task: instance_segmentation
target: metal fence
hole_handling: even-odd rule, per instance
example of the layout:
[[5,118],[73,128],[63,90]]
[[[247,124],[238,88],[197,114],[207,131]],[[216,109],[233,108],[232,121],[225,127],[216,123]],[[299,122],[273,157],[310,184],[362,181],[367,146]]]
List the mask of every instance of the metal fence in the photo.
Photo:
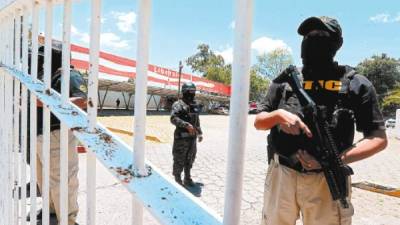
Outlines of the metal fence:
[[[132,224],[143,225],[143,208],[147,209],[161,224],[199,224],[210,225],[222,223],[232,225],[239,224],[242,187],[243,165],[247,112],[249,85],[250,45],[252,17],[252,0],[236,0],[236,27],[234,47],[233,76],[231,106],[227,176],[224,217],[223,222],[220,217],[145,159],[145,136],[147,77],[151,7],[151,0],[138,0],[137,65],[137,72],[135,94],[134,150],[96,121],[98,100],[97,96],[98,86],[99,54],[101,22],[101,0],[91,0],[90,53],[90,69],[89,73],[87,114],[69,100],[70,56],[70,36],[71,30],[72,0],[9,0],[0,2],[0,124],[0,225],[27,224],[25,217],[27,213],[27,197],[26,183],[37,184],[36,164],[37,150],[36,116],[37,99],[43,103],[43,187],[42,191],[43,225],[49,225],[49,172],[50,130],[50,111],[61,121],[60,166],[60,225],[66,225],[68,220],[68,131],[72,130],[76,138],[88,149],[87,164],[87,214],[86,225],[96,225],[96,163],[100,162],[123,184],[132,196]],[[62,65],[62,79],[61,94],[51,89],[52,41],[53,12],[54,4],[63,4]],[[31,50],[31,68],[38,68],[38,35],[39,11],[42,7],[45,11],[44,76],[43,82],[37,79],[37,73],[35,69],[28,73],[28,55]],[[37,197],[36,185],[30,185],[30,224],[36,224]],[[28,126],[29,127],[30,156],[27,155]],[[28,125],[28,104],[30,104],[30,124]],[[31,161],[27,166],[27,156]],[[26,173],[29,166],[30,174]]]

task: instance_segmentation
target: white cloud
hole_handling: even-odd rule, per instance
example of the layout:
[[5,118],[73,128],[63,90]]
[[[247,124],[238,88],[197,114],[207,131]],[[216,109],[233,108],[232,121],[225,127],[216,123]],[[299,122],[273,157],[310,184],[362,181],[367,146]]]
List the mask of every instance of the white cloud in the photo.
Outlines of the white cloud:
[[[100,33],[100,41],[101,47],[110,48],[129,48],[129,45],[128,40],[122,40],[119,36],[114,33],[108,32],[104,33]],[[71,27],[71,31],[72,37],[77,39],[80,42],[85,44],[89,44],[90,42],[90,35],[86,32],[80,32],[76,27],[72,25]]]
[[[105,23],[107,19],[103,17],[102,17],[100,21],[101,21],[101,24],[104,24]],[[90,23],[91,22],[91,18],[87,18],[87,22]]]
[[400,12],[394,20],[396,22],[400,22]]
[[222,51],[216,51],[215,55],[219,55],[223,57],[226,64],[231,64],[233,61],[233,49],[232,47],[228,47],[228,48]]
[[400,12],[396,14],[398,15],[397,16],[385,13],[381,13],[376,15],[369,18],[369,20],[375,23],[393,23],[400,22]]
[[128,41],[127,40],[123,40],[117,35],[114,33],[109,32],[105,33],[102,33],[100,38],[100,42],[102,46],[106,47],[115,48],[125,48],[129,47]]
[[235,30],[235,21],[232,21],[229,26],[229,28],[233,30],[234,28]]
[[84,32],[77,31],[79,30],[73,25],[71,27],[71,33],[72,37],[77,39],[80,42],[87,44],[90,42],[90,37],[88,33]]
[[282,40],[269,38],[264,36],[255,40],[251,43],[251,48],[256,51],[258,55],[265,54],[269,53],[277,49],[285,49],[289,51],[290,52],[292,52],[291,48]]
[[129,32],[133,32],[133,26],[136,22],[136,19],[137,15],[133,11],[131,12],[112,12],[113,17],[117,20],[117,22],[116,24],[118,28],[120,31],[125,33]]
[[[269,38],[270,37],[262,37],[255,40],[251,43],[251,48],[256,51],[256,54],[259,55],[263,54],[267,54],[277,49],[285,49],[291,53],[292,49],[282,40]],[[225,62],[225,63],[229,64],[233,62],[233,48],[229,46],[224,49],[224,50],[219,51],[215,51],[216,55],[220,55],[224,58]]]
[[370,20],[371,21],[372,21],[376,23],[388,23],[390,20],[389,21],[390,15],[385,13],[380,13],[382,14],[378,14],[369,18]]

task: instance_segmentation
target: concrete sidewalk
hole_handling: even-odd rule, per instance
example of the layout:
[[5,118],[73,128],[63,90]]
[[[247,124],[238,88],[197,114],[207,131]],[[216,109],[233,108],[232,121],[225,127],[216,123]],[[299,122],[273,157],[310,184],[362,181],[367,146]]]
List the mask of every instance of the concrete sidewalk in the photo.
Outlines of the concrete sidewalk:
[[[221,215],[223,214],[227,150],[228,132],[228,116],[202,116],[201,120],[205,137],[204,142],[198,145],[198,155],[193,170],[194,180],[202,184],[195,192],[198,197]],[[265,174],[267,166],[266,159],[266,133],[257,131],[252,127],[254,116],[249,116],[248,127],[244,183],[241,224],[247,225],[260,224]],[[375,225],[379,224],[390,225],[400,225],[400,199],[359,189],[353,187],[353,204],[355,208],[355,213],[353,221],[353,225]],[[390,137],[389,147],[383,152],[371,158],[352,165],[354,171],[353,182],[367,181],[396,188],[400,188],[400,141]],[[100,167],[98,173],[98,211],[97,216],[99,224],[130,224],[130,199],[127,192],[110,177],[106,171]],[[156,117],[152,116],[148,121],[148,134],[156,134],[168,142],[161,144],[147,143],[146,157],[168,175],[172,172],[171,137],[174,128],[170,125],[168,116],[162,116]],[[124,118],[121,127],[128,129],[133,126],[132,118]],[[80,202],[84,207],[85,191],[84,183],[81,187]],[[145,224],[158,224],[146,213],[145,218]],[[118,126],[118,122],[112,118],[106,118],[105,124],[112,121],[109,125]],[[121,136],[126,142],[131,143],[131,137]],[[84,208],[79,217],[79,221],[84,221]],[[82,182],[84,178],[83,168],[79,176]],[[388,130],[389,136],[393,136],[392,130]],[[85,165],[81,159],[81,169]],[[357,139],[361,138],[361,134],[357,134]]]
[[[223,215],[228,133],[228,116],[202,116],[201,121],[205,138],[203,142],[198,145],[198,155],[193,170],[193,179],[200,184],[193,192],[199,198],[218,213]],[[254,116],[249,116],[246,151],[245,171],[244,176],[241,224],[246,225],[256,225],[260,223],[262,205],[265,174],[267,168],[266,153],[266,133],[257,131],[252,127]],[[126,225],[131,224],[131,206],[132,198],[122,185],[118,183],[103,166],[97,163],[97,195],[96,224],[101,225]],[[357,188],[353,188],[353,203],[355,210],[353,225],[400,225],[400,198],[397,198],[362,190]],[[367,181],[396,188],[400,188],[400,141],[391,137],[389,147],[383,152],[371,158],[352,165],[354,171],[353,182]],[[148,134],[156,134],[163,137],[166,143],[146,143],[146,158],[171,177],[172,166],[171,139],[173,128],[170,124],[168,116],[152,116],[148,121]],[[86,224],[86,154],[80,154],[80,168],[79,175],[80,185],[79,200],[80,210],[77,222],[82,225]],[[133,125],[131,117],[109,117],[99,120],[107,126],[117,127],[121,129],[132,130]],[[149,225],[158,224],[150,214],[145,211],[144,224]],[[120,135],[128,144],[132,145],[131,137],[124,135]],[[361,138],[359,133],[356,138]],[[392,131],[388,131],[390,136]]]

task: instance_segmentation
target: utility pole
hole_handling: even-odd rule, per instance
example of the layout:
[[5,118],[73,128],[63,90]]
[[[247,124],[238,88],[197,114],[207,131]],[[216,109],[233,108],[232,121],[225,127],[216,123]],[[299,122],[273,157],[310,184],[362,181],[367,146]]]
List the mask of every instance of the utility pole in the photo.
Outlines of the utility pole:
[[183,61],[179,61],[179,69],[178,76],[179,74],[178,87],[178,100],[180,99],[180,95],[181,81],[181,76],[183,67],[182,62]]

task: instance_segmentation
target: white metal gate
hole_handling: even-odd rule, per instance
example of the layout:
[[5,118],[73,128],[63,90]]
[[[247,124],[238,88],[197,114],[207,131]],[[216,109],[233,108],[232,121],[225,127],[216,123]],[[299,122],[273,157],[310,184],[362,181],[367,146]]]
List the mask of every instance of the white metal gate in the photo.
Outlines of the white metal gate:
[[[161,172],[144,158],[148,58],[151,5],[151,0],[139,0],[138,15],[137,60],[137,71],[135,101],[135,124],[134,151],[127,145],[96,121],[99,60],[99,47],[101,23],[101,0],[91,0],[90,61],[90,69],[88,87],[88,107],[87,114],[69,101],[71,10],[72,0],[18,0],[0,2],[0,144],[0,225],[26,224],[26,182],[36,183],[36,100],[38,99],[44,104],[43,117],[43,188],[42,192],[43,204],[43,225],[49,225],[49,175],[50,111],[61,120],[60,202],[61,212],[60,225],[67,225],[68,205],[68,130],[72,130],[81,143],[88,149],[87,167],[87,224],[92,225],[96,224],[95,216],[96,208],[96,173],[95,166],[97,161],[101,162],[126,188],[132,196],[133,207],[132,224],[142,225],[143,206],[162,224],[202,224],[207,225],[220,224],[239,225],[242,188],[243,165],[249,86],[250,42],[252,27],[252,0],[236,0],[236,27],[234,47],[233,76],[230,122],[228,164],[227,170],[228,178],[226,186],[224,220],[181,187]],[[61,94],[51,89],[51,64],[53,12],[53,4],[64,4],[62,52],[62,81]],[[37,68],[38,60],[38,29],[40,8],[45,8],[45,42],[44,81],[38,81],[36,69],[28,75],[28,50],[32,51],[32,68]],[[27,122],[28,98],[30,98],[30,173],[27,177]],[[36,185],[31,185],[30,194],[31,224],[36,224]],[[21,187],[21,196],[17,193]]]

